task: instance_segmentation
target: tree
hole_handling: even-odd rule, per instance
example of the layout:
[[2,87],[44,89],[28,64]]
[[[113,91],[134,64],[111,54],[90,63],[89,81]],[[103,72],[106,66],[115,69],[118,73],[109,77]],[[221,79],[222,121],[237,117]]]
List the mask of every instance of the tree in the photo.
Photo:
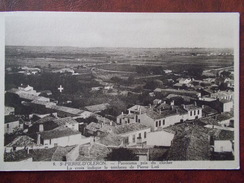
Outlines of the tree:
[[111,153],[108,154],[106,160],[109,161],[137,161],[138,159],[138,158],[131,150],[124,148],[119,148],[117,149],[113,149]]

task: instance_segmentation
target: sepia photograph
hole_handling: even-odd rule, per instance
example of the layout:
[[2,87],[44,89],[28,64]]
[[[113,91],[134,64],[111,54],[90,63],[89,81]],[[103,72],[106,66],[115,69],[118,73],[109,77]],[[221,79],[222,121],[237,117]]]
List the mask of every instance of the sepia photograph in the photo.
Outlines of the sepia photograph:
[[0,131],[0,170],[5,171],[28,170],[149,170],[172,169],[239,169],[239,30],[239,13],[126,13],[16,12],[0,13],[0,55],[2,62],[0,66],[2,76],[0,91],[2,121]]

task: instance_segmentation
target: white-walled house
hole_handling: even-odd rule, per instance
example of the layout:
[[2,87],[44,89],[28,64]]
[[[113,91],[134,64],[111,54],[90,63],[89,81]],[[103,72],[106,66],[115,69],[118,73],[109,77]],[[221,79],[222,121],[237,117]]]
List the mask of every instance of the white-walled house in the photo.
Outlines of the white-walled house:
[[125,114],[122,112],[123,113],[118,116],[117,117],[117,124],[123,125],[122,124],[136,123],[137,119],[138,118],[136,114],[131,113],[129,114]]
[[104,131],[108,131],[106,132],[112,133],[119,136],[124,138],[124,145],[129,146],[141,145],[142,143],[146,143],[147,139],[147,134],[152,131],[151,130],[150,127],[137,123],[132,123],[128,124],[114,126],[104,125],[102,129]]
[[192,104],[188,105],[183,105],[183,107],[188,113],[188,120],[198,119],[202,117],[202,108],[197,106],[198,105]]
[[151,127],[152,131],[156,131],[157,129],[166,127],[172,125],[173,125],[178,122],[182,122],[188,119],[188,113],[184,109],[175,106],[173,109],[169,109],[157,112],[152,109],[149,110],[145,113],[138,115],[138,123]]
[[67,127],[61,126],[63,127],[59,127],[53,130],[48,131],[44,131],[37,134],[37,142],[38,146],[40,144],[44,145],[44,147],[49,148],[57,146],[68,146],[72,145],[81,144],[90,143],[90,138],[85,138],[87,137],[82,136],[80,132]]
[[232,146],[233,148],[233,146],[231,141],[229,140],[215,140],[214,143],[214,152],[220,152],[218,153],[225,152],[232,152],[233,150]]
[[146,145],[151,146],[162,146],[167,147],[171,146],[171,143],[174,137],[174,134],[172,133],[167,132],[163,130],[161,131],[157,131],[148,133],[147,140],[147,141]]

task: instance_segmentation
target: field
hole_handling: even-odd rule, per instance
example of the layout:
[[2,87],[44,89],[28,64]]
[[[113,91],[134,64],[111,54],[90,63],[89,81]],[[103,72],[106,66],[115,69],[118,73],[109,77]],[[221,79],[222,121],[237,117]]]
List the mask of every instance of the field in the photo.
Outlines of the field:
[[78,66],[93,67],[100,69],[115,71],[136,72],[136,67],[140,65],[160,66],[165,69],[169,69],[178,72],[192,68],[198,68],[209,69],[229,66],[233,65],[233,49],[218,49],[210,48],[212,49],[200,48],[149,48],[151,49],[143,48],[87,48],[65,47],[32,47],[10,46],[6,46],[6,67],[14,65],[21,66],[38,66],[42,68],[47,68],[51,66],[53,68],[60,68],[69,67],[73,68]]

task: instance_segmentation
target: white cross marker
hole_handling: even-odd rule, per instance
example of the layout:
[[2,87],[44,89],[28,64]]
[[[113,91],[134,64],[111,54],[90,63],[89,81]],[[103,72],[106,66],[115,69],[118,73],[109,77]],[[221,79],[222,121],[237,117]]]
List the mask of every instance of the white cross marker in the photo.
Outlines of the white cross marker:
[[62,92],[64,88],[63,88],[61,84],[58,89],[60,92],[61,93]]

